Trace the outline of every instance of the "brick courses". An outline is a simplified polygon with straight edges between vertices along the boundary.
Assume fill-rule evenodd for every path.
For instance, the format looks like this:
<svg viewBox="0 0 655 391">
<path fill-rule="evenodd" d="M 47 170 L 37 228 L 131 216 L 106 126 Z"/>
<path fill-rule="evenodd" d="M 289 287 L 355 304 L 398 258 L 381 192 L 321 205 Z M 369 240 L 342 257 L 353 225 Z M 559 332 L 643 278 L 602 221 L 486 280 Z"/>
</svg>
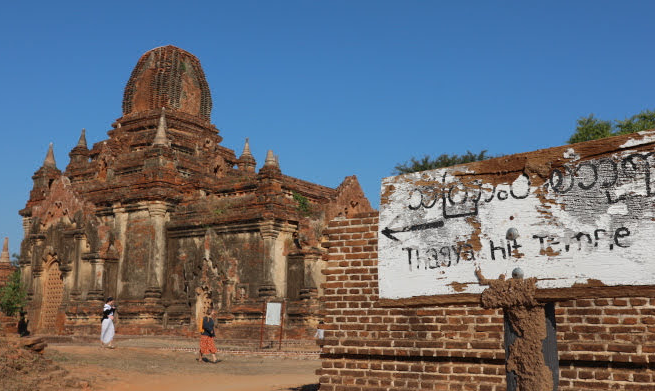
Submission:
<svg viewBox="0 0 655 391">
<path fill-rule="evenodd" d="M 483 309 L 478 302 L 424 307 L 382 307 L 378 299 L 377 268 L 377 212 L 356 215 L 349 219 L 332 220 L 326 232 L 328 252 L 322 305 L 325 322 L 325 344 L 322 351 L 322 368 L 318 370 L 322 391 L 451 390 L 498 391 L 506 389 L 505 380 L 502 310 Z M 556 303 L 557 334 L 560 363 L 560 390 L 653 390 L 655 354 L 655 297 L 616 297 L 569 300 Z"/>
</svg>

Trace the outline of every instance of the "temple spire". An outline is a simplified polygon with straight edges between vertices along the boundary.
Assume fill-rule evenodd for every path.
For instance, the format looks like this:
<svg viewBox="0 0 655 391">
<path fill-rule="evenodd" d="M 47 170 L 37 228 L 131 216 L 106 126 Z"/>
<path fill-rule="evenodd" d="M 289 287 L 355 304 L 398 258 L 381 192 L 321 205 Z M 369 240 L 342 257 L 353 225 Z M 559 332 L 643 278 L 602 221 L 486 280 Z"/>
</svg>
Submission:
<svg viewBox="0 0 655 391">
<path fill-rule="evenodd" d="M 49 145 L 48 151 L 45 158 L 43 165 L 43 167 L 47 167 L 56 168 L 56 164 L 53 149 L 53 144 L 52 141 Z"/>
<path fill-rule="evenodd" d="M 281 174 L 280 166 L 279 165 L 279 161 L 277 157 L 272 150 L 268 150 L 266 157 L 265 162 L 259 172 L 261 174 Z"/>
<path fill-rule="evenodd" d="M 254 157 L 251 152 L 249 144 L 249 140 L 250 139 L 246 138 L 245 143 L 242 154 L 239 158 L 238 162 L 237 162 L 239 169 L 249 172 L 255 172 L 256 162 Z"/>
<path fill-rule="evenodd" d="M 243 157 L 242 158 L 246 156 L 251 157 L 253 156 L 250 150 L 249 142 L 249 138 L 245 138 L 245 143 L 241 157 Z"/>
<path fill-rule="evenodd" d="M 0 264 L 3 263 L 11 263 L 11 262 L 8 249 L 8 237 L 5 237 L 4 240 L 3 245 L 2 252 L 0 255 Z"/>
<path fill-rule="evenodd" d="M 264 165 L 265 166 L 270 167 L 274 167 L 279 168 L 279 163 L 277 158 L 274 154 L 272 150 L 268 150 Z"/>
<path fill-rule="evenodd" d="M 161 115 L 160 117 L 156 135 L 153 142 L 152 146 L 170 146 L 170 141 L 166 135 L 167 127 L 165 115 L 165 109 L 163 106 L 161 109 Z"/>
<path fill-rule="evenodd" d="M 81 147 L 87 149 L 88 149 L 85 134 L 85 129 L 83 128 L 81 132 L 81 134 L 77 144 L 77 147 Z"/>
</svg>

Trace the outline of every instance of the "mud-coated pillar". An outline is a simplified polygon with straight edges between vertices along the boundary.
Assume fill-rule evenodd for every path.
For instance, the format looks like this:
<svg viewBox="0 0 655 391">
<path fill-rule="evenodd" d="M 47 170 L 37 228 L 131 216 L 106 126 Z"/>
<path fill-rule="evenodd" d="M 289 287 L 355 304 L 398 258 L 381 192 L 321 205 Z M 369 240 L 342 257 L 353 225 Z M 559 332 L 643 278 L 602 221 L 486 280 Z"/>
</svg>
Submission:
<svg viewBox="0 0 655 391">
<path fill-rule="evenodd" d="M 542 352 L 545 363 L 551 371 L 553 384 L 553 391 L 558 390 L 559 380 L 559 368 L 557 342 L 556 330 L 555 309 L 554 303 L 545 303 L 544 308 L 546 333 L 546 337 L 542 342 Z M 504 313 L 504 342 L 506 353 L 506 361 L 509 357 L 510 351 L 510 346 L 520 337 L 514 329 L 507 313 Z M 515 391 L 518 387 L 518 375 L 513 371 L 506 371 L 507 391 Z"/>
<path fill-rule="evenodd" d="M 162 291 L 162 287 L 164 280 L 164 276 L 166 245 L 165 221 L 167 209 L 165 204 L 156 203 L 148 205 L 148 209 L 151 217 L 154 230 L 154 234 L 153 255 L 148 266 L 147 277 L 148 287 L 146 291 L 146 297 L 153 297 L 157 298 L 161 297 Z"/>
<path fill-rule="evenodd" d="M 277 296 L 276 288 L 273 279 L 272 270 L 274 265 L 275 249 L 275 244 L 279 231 L 275 227 L 274 220 L 264 222 L 260 226 L 260 232 L 264 242 L 264 257 L 262 263 L 261 283 L 258 292 L 259 297 L 272 297 Z"/>
</svg>

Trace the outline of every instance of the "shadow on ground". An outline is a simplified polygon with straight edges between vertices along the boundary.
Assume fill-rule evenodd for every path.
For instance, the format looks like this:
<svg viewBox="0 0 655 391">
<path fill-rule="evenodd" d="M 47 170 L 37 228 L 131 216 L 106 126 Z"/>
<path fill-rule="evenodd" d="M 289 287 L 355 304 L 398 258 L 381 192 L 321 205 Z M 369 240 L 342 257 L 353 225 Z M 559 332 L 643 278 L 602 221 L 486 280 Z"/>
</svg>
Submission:
<svg viewBox="0 0 655 391">
<path fill-rule="evenodd" d="M 318 391 L 319 389 L 319 384 L 308 384 L 310 385 L 305 385 L 298 387 L 290 388 L 286 390 L 288 391 Z"/>
</svg>

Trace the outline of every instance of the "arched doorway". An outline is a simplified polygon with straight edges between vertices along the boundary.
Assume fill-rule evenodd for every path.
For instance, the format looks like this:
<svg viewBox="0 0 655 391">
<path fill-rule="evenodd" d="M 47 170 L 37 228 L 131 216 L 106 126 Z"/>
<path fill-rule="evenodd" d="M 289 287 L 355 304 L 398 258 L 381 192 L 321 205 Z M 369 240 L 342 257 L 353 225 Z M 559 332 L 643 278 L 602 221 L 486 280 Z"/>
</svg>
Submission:
<svg viewBox="0 0 655 391">
<path fill-rule="evenodd" d="M 55 330 L 57 316 L 63 297 L 63 290 L 64 286 L 59 264 L 54 258 L 47 264 L 43 289 L 42 304 L 41 303 L 40 325 L 39 329 L 43 332 L 54 332 Z"/>
</svg>

